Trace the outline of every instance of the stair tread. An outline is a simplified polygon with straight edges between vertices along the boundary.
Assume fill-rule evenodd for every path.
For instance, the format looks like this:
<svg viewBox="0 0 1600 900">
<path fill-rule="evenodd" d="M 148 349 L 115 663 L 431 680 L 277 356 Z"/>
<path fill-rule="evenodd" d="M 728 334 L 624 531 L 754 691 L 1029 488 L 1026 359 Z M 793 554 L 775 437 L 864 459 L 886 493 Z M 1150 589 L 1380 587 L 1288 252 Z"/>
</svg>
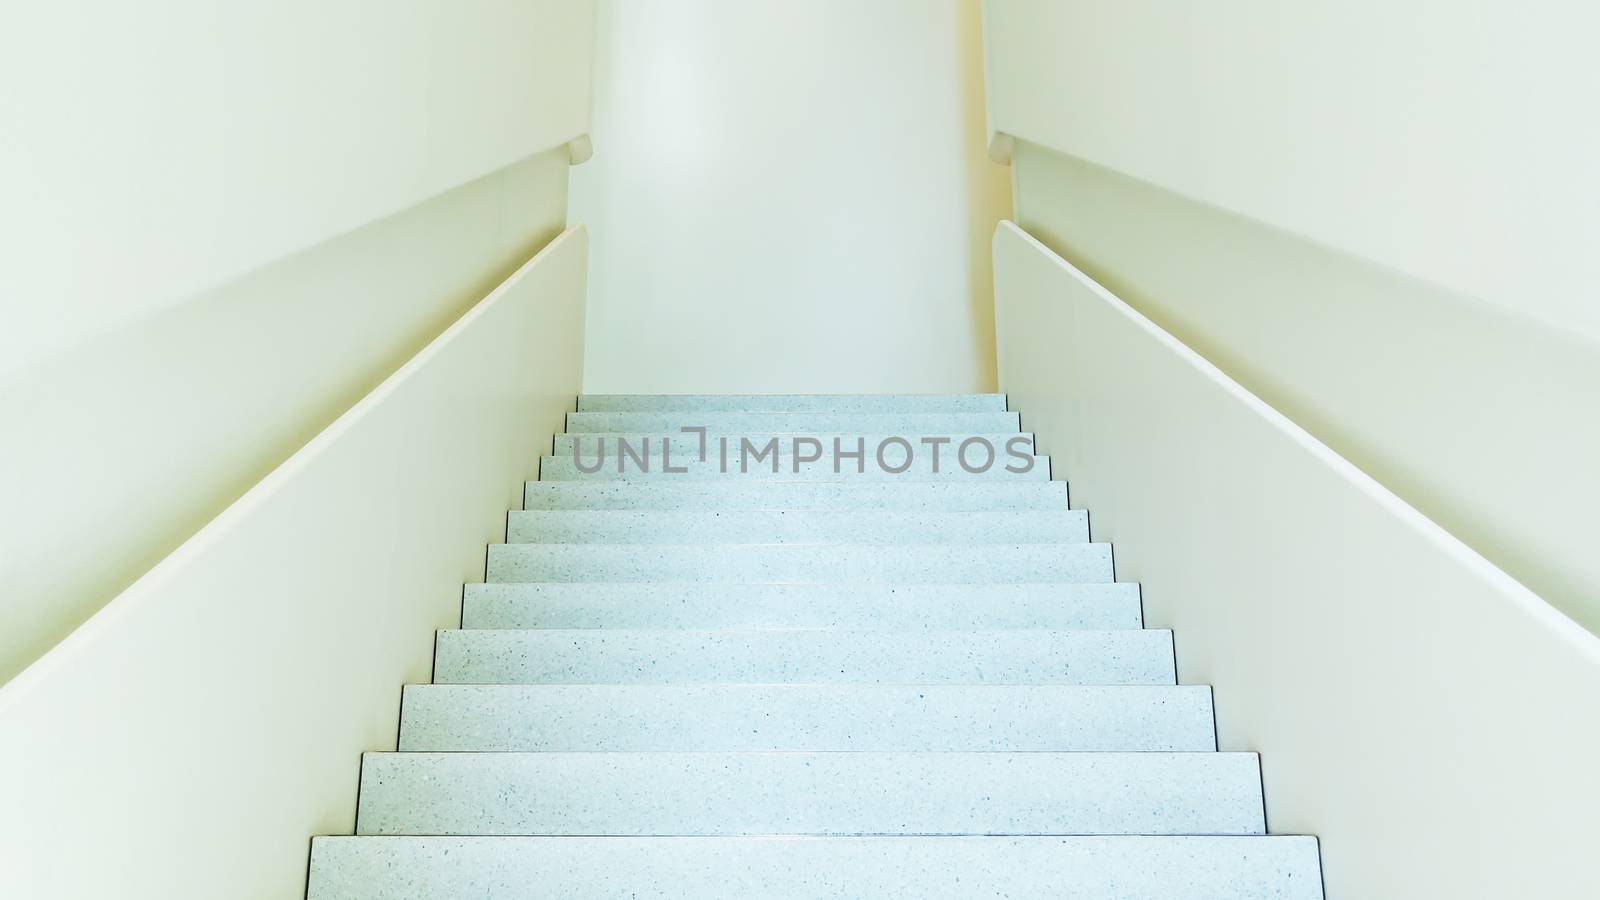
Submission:
<svg viewBox="0 0 1600 900">
<path fill-rule="evenodd" d="M 445 685 L 407 685 L 404 694 L 399 748 L 403 751 L 825 751 L 848 750 L 891 751 L 1207 751 L 1216 749 L 1210 689 L 1190 686 L 952 685 L 934 684 Z"/>
<path fill-rule="evenodd" d="M 1318 900 L 1322 897 L 1317 840 L 1309 836 L 872 837 L 326 837 L 313 841 L 310 900 L 526 900 L 532 884 L 544 895 L 576 898 L 649 897 L 661 900 L 742 900 L 755 896 L 784 900 L 840 900 L 870 896 L 882 900 L 1034 896 L 1073 900 Z"/>
<path fill-rule="evenodd" d="M 359 834 L 584 834 L 595 835 L 834 834 L 1257 834 L 1265 830 L 1257 756 L 1247 753 L 845 752 L 623 752 L 367 753 L 363 758 L 357 828 Z"/>
</svg>

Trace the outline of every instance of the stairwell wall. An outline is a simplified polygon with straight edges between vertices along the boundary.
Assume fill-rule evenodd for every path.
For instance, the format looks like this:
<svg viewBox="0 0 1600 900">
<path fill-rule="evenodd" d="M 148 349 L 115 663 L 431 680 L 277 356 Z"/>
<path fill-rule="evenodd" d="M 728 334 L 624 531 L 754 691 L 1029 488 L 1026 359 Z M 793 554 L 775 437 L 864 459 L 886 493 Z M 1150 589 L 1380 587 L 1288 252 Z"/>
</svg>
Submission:
<svg viewBox="0 0 1600 900">
<path fill-rule="evenodd" d="M 1600 305 L 1592 301 L 1599 274 L 1600 118 L 1583 114 L 1600 92 L 1600 76 L 1585 40 L 1600 24 L 1595 7 L 1553 0 L 1509 7 L 1481 0 L 1281 4 L 1262 0 L 1179 6 L 1154 0 L 986 0 L 984 17 L 990 127 L 1019 139 L 1013 159 L 1017 220 L 1025 229 L 1473 548 L 1591 630 L 1600 630 L 1600 556 L 1592 553 L 1592 510 L 1600 501 L 1600 417 L 1588 414 L 1600 392 Z"/>
<path fill-rule="evenodd" d="M 1600 896 L 1600 873 L 1589 863 L 1593 812 L 1600 803 L 1600 771 L 1592 763 L 1600 738 L 1600 641 L 1013 224 L 1004 222 L 995 237 L 1000 384 L 1071 489 L 1074 504 L 1091 510 L 1094 540 L 1115 543 L 1117 580 L 1141 582 L 1147 626 L 1174 629 L 1180 682 L 1214 686 L 1219 750 L 1260 752 L 1270 831 L 1319 836 L 1327 900 L 1521 896 L 1571 900 Z"/>
<path fill-rule="evenodd" d="M 171 0 L 134 4 L 81 0 L 20 5 L 0 32 L 0 242 L 7 250 L 0 272 L 0 494 L 8 503 L 0 524 L 0 682 L 39 656 L 196 531 L 386 377 L 565 227 L 568 141 L 587 132 L 594 8 L 582 0 L 379 6 L 357 0 L 283 0 L 218 4 Z"/>
<path fill-rule="evenodd" d="M 0 692 L 0 896 L 44 900 L 114 897 L 130 900 L 303 900 L 311 835 L 353 831 L 362 751 L 395 749 L 402 683 L 430 681 L 434 629 L 460 625 L 462 582 L 483 579 L 485 544 L 504 539 L 506 518 L 580 389 L 586 238 L 577 228 L 557 238 L 374 390 Z"/>
<path fill-rule="evenodd" d="M 574 173 L 570 218 L 595 232 L 585 385 L 590 392 L 957 392 L 989 390 L 993 387 L 992 293 L 987 242 L 994 225 L 1009 209 L 1008 175 L 984 156 L 979 18 L 977 0 L 813 0 L 779 3 L 709 0 L 651 3 L 599 0 L 595 160 Z"/>
</svg>

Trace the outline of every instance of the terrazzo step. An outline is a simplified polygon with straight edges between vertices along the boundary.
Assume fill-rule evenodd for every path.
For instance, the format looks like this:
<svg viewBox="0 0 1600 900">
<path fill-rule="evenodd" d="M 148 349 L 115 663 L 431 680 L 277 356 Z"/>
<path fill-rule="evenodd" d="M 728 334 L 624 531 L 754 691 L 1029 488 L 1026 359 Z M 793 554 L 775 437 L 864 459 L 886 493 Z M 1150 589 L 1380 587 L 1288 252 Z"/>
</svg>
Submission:
<svg viewBox="0 0 1600 900">
<path fill-rule="evenodd" d="M 642 630 L 544 630 L 443 630 L 437 633 L 433 681 L 438 684 L 893 683 L 1172 685 L 1176 680 L 1171 632 L 1162 630 L 1096 631 L 930 631 L 806 629 Z"/>
<path fill-rule="evenodd" d="M 1318 840 L 1309 836 L 1252 837 L 1209 836 L 937 837 L 661 837 L 322 837 L 312 841 L 309 900 L 524 900 L 535 895 L 589 900 L 630 897 L 664 900 L 855 900 L 949 900 L 982 897 L 1045 897 L 1067 900 L 1322 900 Z"/>
<path fill-rule="evenodd" d="M 1204 687 L 985 685 L 645 685 L 412 685 L 405 687 L 399 741 L 401 751 L 1198 751 L 1215 751 L 1211 691 Z"/>
<path fill-rule="evenodd" d="M 549 584 L 467 584 L 464 591 L 463 629 L 557 628 L 562 629 L 604 629 L 784 627 L 939 629 L 1137 629 L 1143 626 L 1138 584 L 1126 583 L 1098 584 L 918 585 L 844 584 L 611 583 L 577 582 Z"/>
<path fill-rule="evenodd" d="M 709 434 L 825 433 L 882 434 L 907 436 L 989 433 L 1018 433 L 1021 419 L 1015 412 L 867 412 L 801 411 L 735 412 L 683 410 L 663 412 L 575 412 L 566 414 L 567 433 L 680 433 L 683 427 L 705 427 Z"/>
<path fill-rule="evenodd" d="M 775 510 L 709 511 L 552 510 L 512 511 L 508 516 L 507 543 L 674 543 L 689 539 L 705 543 L 1021 543 L 1085 542 L 1089 540 L 1088 515 L 1082 509 L 1047 511 L 1000 511 L 945 513 L 885 511 L 797 511 Z"/>
<path fill-rule="evenodd" d="M 495 544 L 488 547 L 487 578 L 488 582 L 660 581 L 765 582 L 848 581 L 992 584 L 1048 581 L 1102 583 L 1114 581 L 1109 543 L 1003 545 L 721 544 L 647 545 L 627 544 Z"/>
<path fill-rule="evenodd" d="M 820 433 L 801 435 L 786 433 L 749 434 L 734 436 L 709 435 L 704 439 L 697 433 L 595 433 L 562 434 L 555 436 L 553 456 L 573 455 L 575 447 L 581 444 L 583 459 L 592 460 L 600 447 L 604 447 L 609 457 L 618 453 L 619 442 L 625 442 L 634 453 L 642 453 L 647 446 L 653 454 L 661 454 L 664 445 L 670 445 L 674 465 L 685 459 L 697 458 L 703 444 L 708 458 L 714 458 L 719 454 L 720 438 L 728 438 L 730 455 L 738 452 L 740 438 L 747 438 L 759 449 L 770 440 L 778 437 L 780 450 L 791 453 L 796 437 L 808 437 L 820 442 L 820 446 L 831 454 L 836 438 L 842 449 L 854 451 L 859 439 L 873 453 L 882 442 L 898 435 L 862 435 L 858 433 Z M 952 458 L 963 442 L 972 439 L 987 441 L 1002 455 L 1008 446 L 1021 448 L 1034 446 L 1034 434 L 1027 432 L 939 435 L 933 438 L 947 438 L 949 442 L 939 445 L 941 459 Z M 918 453 L 931 453 L 933 447 L 916 438 L 906 438 Z M 968 452 L 974 461 L 981 448 L 974 446 Z M 802 445 L 803 450 L 815 453 L 815 445 Z"/>
<path fill-rule="evenodd" d="M 553 509 L 781 509 L 794 511 L 824 509 L 874 509 L 916 511 L 1060 510 L 1068 507 L 1067 485 L 1060 481 L 921 482 L 853 479 L 848 482 L 798 482 L 719 480 L 656 480 L 648 481 L 525 482 L 524 508 L 530 510 Z"/>
<path fill-rule="evenodd" d="M 658 455 L 640 462 L 630 459 L 584 457 L 582 465 L 596 470 L 587 472 L 580 469 L 578 456 L 543 456 L 540 462 L 539 477 L 541 481 L 593 481 L 710 480 L 717 479 L 843 482 L 861 480 L 1019 482 L 1045 482 L 1050 480 L 1050 458 L 1041 456 L 1007 459 L 1002 448 L 990 466 L 986 457 L 975 456 L 969 461 L 976 470 L 971 472 L 953 460 L 941 458 L 936 469 L 930 457 L 917 457 L 903 467 L 904 456 L 888 456 L 886 468 L 869 454 L 860 466 L 849 460 L 837 461 L 831 458 L 795 463 L 792 457 L 768 456 L 764 463 L 750 459 L 742 466 L 737 451 L 731 453 L 725 465 L 716 455 L 704 463 L 694 459 L 671 459 L 672 468 L 684 471 L 667 471 L 664 459 Z"/>
<path fill-rule="evenodd" d="M 672 835 L 1259 834 L 1265 827 L 1257 756 L 1246 753 L 709 753 L 365 753 L 359 787 L 357 834 L 498 835 Z"/>
<path fill-rule="evenodd" d="M 1002 412 L 1006 410 L 1005 394 L 638 394 L 584 394 L 577 398 L 578 411 L 683 411 L 706 412 L 720 411 L 741 412 L 772 411 L 867 412 Z"/>
</svg>

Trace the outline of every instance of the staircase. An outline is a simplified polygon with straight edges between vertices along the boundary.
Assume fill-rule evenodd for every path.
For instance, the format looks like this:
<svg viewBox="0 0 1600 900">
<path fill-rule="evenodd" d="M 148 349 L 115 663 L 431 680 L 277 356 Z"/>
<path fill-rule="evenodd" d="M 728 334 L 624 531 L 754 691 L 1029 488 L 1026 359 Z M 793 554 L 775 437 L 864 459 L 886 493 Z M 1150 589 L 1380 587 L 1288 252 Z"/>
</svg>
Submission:
<svg viewBox="0 0 1600 900">
<path fill-rule="evenodd" d="M 1142 629 L 1138 585 L 1114 583 L 1110 546 L 1090 543 L 1088 523 L 998 396 L 585 396 L 508 524 L 507 543 L 489 547 L 486 583 L 466 586 L 462 628 L 438 633 L 433 684 L 405 687 L 398 750 L 363 757 L 356 836 L 313 840 L 310 900 L 506 900 L 531 897 L 812 898 L 820 897 L 1321 898 L 1316 839 L 1266 835 L 1258 757 L 1217 751 L 1210 689 L 1177 685 L 1171 632 Z"/>
</svg>

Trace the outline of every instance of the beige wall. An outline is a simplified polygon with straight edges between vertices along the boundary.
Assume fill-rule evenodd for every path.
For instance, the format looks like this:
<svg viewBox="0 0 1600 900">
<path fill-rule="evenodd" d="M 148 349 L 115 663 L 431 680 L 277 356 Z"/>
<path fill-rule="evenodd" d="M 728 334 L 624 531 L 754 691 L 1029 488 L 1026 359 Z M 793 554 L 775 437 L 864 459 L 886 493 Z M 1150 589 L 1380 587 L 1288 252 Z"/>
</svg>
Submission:
<svg viewBox="0 0 1600 900">
<path fill-rule="evenodd" d="M 1600 559 L 1589 546 L 1600 480 L 1588 474 L 1600 452 L 1600 418 L 1586 414 L 1600 390 L 1600 304 L 1591 302 L 1600 236 L 1600 171 L 1583 160 L 1600 156 L 1600 120 L 1577 113 L 1595 96 L 1595 71 L 1577 45 L 1597 15 L 1590 6 L 1545 2 L 1511 8 L 1487 3 L 1279 4 L 1250 0 L 1185 8 L 1150 1 L 1038 4 L 992 0 L 987 5 L 991 126 L 1021 138 L 1015 160 L 1017 220 L 1032 233 L 1498 565 L 1591 629 L 1600 629 Z"/>
<path fill-rule="evenodd" d="M 1117 579 L 1140 582 L 1148 625 L 1175 629 L 1180 681 L 1215 687 L 1219 749 L 1260 752 L 1270 830 L 1319 836 L 1328 900 L 1410 900 L 1423 897 L 1586 900 L 1600 895 L 1600 871 L 1589 863 L 1600 774 L 1592 759 L 1600 738 L 1600 639 L 1565 617 L 1168 334 L 1008 222 L 995 237 L 1000 382 L 1056 469 L 1071 480 L 1073 501 L 1091 511 L 1095 539 L 1115 543 Z"/>
<path fill-rule="evenodd" d="M 402 683 L 429 680 L 434 630 L 460 621 L 461 583 L 483 578 L 484 544 L 504 537 L 505 518 L 580 387 L 586 237 L 579 228 L 559 237 L 351 408 L 45 656 L 0 689 L 0 896 L 33 900 L 217 900 L 304 900 L 310 836 L 352 831 L 362 751 L 394 749 Z"/>
<path fill-rule="evenodd" d="M 568 140 L 587 130 L 592 7 L 558 0 L 509 5 L 479 0 L 439 7 L 406 3 L 379 11 L 358 1 L 204 4 L 164 0 L 139 6 L 96 1 L 27 5 L 0 35 L 0 97 L 7 140 L 0 141 L 0 230 L 9 253 L 0 275 L 0 486 L 9 506 L 0 521 L 0 682 L 44 652 L 334 419 L 561 230 L 565 219 Z"/>
<path fill-rule="evenodd" d="M 723 0 L 646 3 L 600 0 L 595 161 L 574 173 L 572 220 L 588 224 L 595 235 L 585 385 L 588 391 L 970 391 L 993 388 L 992 313 L 987 236 L 1008 207 L 1007 173 L 985 160 L 977 0 L 829 0 L 778 4 Z"/>
</svg>

